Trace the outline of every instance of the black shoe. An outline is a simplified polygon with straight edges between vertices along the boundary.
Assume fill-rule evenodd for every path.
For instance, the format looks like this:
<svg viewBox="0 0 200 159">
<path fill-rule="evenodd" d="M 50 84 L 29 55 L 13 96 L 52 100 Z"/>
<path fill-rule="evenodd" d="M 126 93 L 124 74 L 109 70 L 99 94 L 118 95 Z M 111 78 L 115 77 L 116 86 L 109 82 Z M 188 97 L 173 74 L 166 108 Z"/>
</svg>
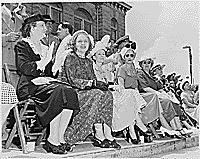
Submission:
<svg viewBox="0 0 200 159">
<path fill-rule="evenodd" d="M 148 131 L 144 132 L 136 125 L 134 127 L 136 132 L 138 132 L 135 134 L 140 134 L 138 136 L 142 135 L 143 137 L 144 135 L 144 143 L 149 143 L 153 141 L 152 133 Z"/>
<path fill-rule="evenodd" d="M 61 147 L 66 151 L 68 152 L 72 152 L 73 150 L 73 145 L 71 145 L 67 143 L 61 143 Z"/>
<path fill-rule="evenodd" d="M 112 141 L 109 140 L 110 148 L 114 148 L 118 150 L 122 149 L 121 148 L 121 146 L 117 143 L 115 139 Z"/>
<path fill-rule="evenodd" d="M 43 147 L 47 152 L 51 152 L 55 154 L 65 154 L 65 151 L 62 146 L 58 145 L 60 146 L 56 146 L 52 144 L 46 140 L 44 145 L 43 146 Z"/>
<path fill-rule="evenodd" d="M 110 148 L 110 144 L 108 139 L 105 139 L 102 141 L 99 139 L 95 137 L 92 139 L 93 143 L 92 142 L 93 146 L 103 148 Z"/>
<path fill-rule="evenodd" d="M 140 144 L 141 143 L 139 138 L 138 140 L 138 133 L 136 133 L 136 135 L 137 139 L 132 139 L 131 135 L 130 134 L 128 127 L 127 130 L 125 141 L 126 140 L 129 144 L 130 140 L 132 144 Z"/>
</svg>

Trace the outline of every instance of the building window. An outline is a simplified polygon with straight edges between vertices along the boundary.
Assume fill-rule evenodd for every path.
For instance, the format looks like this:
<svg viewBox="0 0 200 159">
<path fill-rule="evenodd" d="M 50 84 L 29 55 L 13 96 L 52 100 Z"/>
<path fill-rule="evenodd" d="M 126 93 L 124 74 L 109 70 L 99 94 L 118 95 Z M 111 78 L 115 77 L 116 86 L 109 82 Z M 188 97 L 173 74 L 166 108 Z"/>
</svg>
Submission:
<svg viewBox="0 0 200 159">
<path fill-rule="evenodd" d="M 74 32 L 82 29 L 83 30 L 87 31 L 90 34 L 92 34 L 92 18 L 90 14 L 84 9 L 80 9 L 80 8 L 76 10 L 74 14 Z"/>
<path fill-rule="evenodd" d="M 111 21 L 111 40 L 112 40 L 116 41 L 117 39 L 117 38 L 118 24 L 116 19 L 114 18 L 112 18 Z"/>
<path fill-rule="evenodd" d="M 62 21 L 62 14 L 63 8 L 61 3 L 51 3 L 49 4 L 45 4 L 41 5 L 41 10 L 42 14 L 49 14 L 54 21 L 55 19 L 55 24 L 53 24 L 53 31 L 51 32 L 56 33 L 58 24 Z"/>
</svg>

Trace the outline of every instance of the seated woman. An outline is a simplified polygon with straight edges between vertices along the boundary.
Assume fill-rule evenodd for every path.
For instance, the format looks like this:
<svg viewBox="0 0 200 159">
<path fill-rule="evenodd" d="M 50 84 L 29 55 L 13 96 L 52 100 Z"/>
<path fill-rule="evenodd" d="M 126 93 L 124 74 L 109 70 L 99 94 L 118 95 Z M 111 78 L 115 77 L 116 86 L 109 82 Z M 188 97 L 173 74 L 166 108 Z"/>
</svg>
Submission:
<svg viewBox="0 0 200 159">
<path fill-rule="evenodd" d="M 146 105 L 146 104 L 145 100 L 141 97 L 138 91 L 131 89 L 127 89 L 125 90 L 124 88 L 117 85 L 109 85 L 111 86 L 115 86 L 113 91 L 112 92 L 114 101 L 113 102 L 114 107 L 113 108 L 112 130 L 115 132 L 120 131 L 128 127 L 128 133 L 126 134 L 126 138 L 129 143 L 129 137 L 132 144 L 139 144 L 140 142 L 139 136 L 138 136 L 137 132 L 135 132 L 134 126 L 136 123 L 138 127 L 144 132 L 148 131 L 147 130 L 146 126 L 144 125 L 139 116 L 139 113 L 141 113 L 140 109 Z M 97 78 L 97 80 L 102 81 L 106 83 L 113 83 L 112 77 L 112 72 L 108 71 L 108 69 L 104 68 L 108 65 L 104 65 L 104 62 L 106 58 L 105 54 L 106 52 L 106 46 L 102 41 L 98 41 L 93 49 L 90 53 L 89 55 L 93 58 L 94 62 L 93 64 L 94 72 Z"/>
<path fill-rule="evenodd" d="M 181 98 L 183 105 L 184 108 L 187 113 L 198 122 L 199 122 L 199 104 L 196 103 L 194 99 L 195 99 L 195 95 L 193 91 L 191 91 L 190 86 L 190 85 L 189 81 L 185 80 L 184 81 L 183 80 L 181 84 L 181 88 L 183 91 L 181 94 Z"/>
<path fill-rule="evenodd" d="M 143 56 L 139 62 L 139 66 L 142 68 L 137 72 L 142 88 L 143 87 L 146 92 L 152 92 L 158 95 L 164 114 L 163 114 L 168 123 L 170 123 L 170 124 L 174 131 L 175 130 L 179 132 L 175 135 L 179 138 L 183 138 L 188 136 L 185 131 L 184 131 L 181 123 L 179 118 L 185 119 L 185 117 L 182 110 L 181 109 L 179 104 L 175 103 L 168 99 L 167 100 L 164 96 L 164 99 L 161 92 L 163 92 L 163 86 L 153 78 L 150 71 L 154 63 L 153 59 L 148 57 L 144 57 Z"/>
<path fill-rule="evenodd" d="M 137 76 L 135 67 L 133 62 L 135 58 L 136 54 L 133 49 L 129 48 L 123 48 L 121 52 L 120 51 L 121 57 L 123 57 L 125 61 L 125 64 L 120 67 L 118 71 L 117 77 L 119 85 L 123 86 L 126 89 L 135 89 L 140 91 L 138 92 L 142 92 L 141 94 L 144 99 L 147 103 L 147 104 L 142 110 L 141 118 L 144 123 L 149 126 L 153 133 L 156 138 L 159 138 L 158 134 L 156 132 L 152 123 L 158 119 L 161 121 L 162 125 L 170 130 L 171 129 L 169 125 L 167 123 L 162 114 L 163 112 L 162 108 L 158 99 L 157 95 L 153 93 L 145 93 L 145 92 L 139 84 L 138 78 Z"/>
<path fill-rule="evenodd" d="M 76 115 L 72 122 L 72 124 L 66 129 L 64 137 L 65 137 L 65 141 L 71 144 L 76 144 L 77 142 L 85 140 L 86 137 L 93 132 L 93 126 L 95 131 L 93 142 L 93 146 L 98 146 L 104 148 L 113 148 L 120 149 L 121 147 L 111 135 L 111 131 L 113 112 L 113 99 L 112 92 L 108 91 L 108 87 L 106 83 L 97 80 L 94 73 L 92 61 L 86 57 L 90 50 L 92 45 L 89 34 L 83 30 L 79 30 L 73 34 L 72 41 L 73 47 L 73 51 L 66 57 L 63 68 L 62 75 L 62 81 L 68 82 L 72 87 L 76 89 L 78 96 L 80 107 L 80 111 L 78 115 Z"/>
<path fill-rule="evenodd" d="M 161 78 L 163 74 L 163 69 L 165 66 L 166 65 L 161 65 L 159 64 L 155 66 L 151 69 L 151 73 L 154 78 L 156 81 L 158 83 L 164 87 L 164 85 L 161 79 Z M 177 104 L 180 105 L 180 101 L 176 98 L 175 94 L 175 90 L 174 92 L 170 89 L 166 92 L 165 93 L 164 89 L 163 89 L 158 92 L 161 92 L 157 95 L 161 98 L 168 99 L 172 101 L 172 102 Z M 186 115 L 183 111 L 183 113 L 185 117 L 184 119 L 188 119 L 187 120 L 183 120 L 181 121 L 185 126 L 187 129 L 191 129 L 192 128 L 190 124 L 186 121 L 188 120 L 188 122 L 189 120 L 187 116 L 187 113 Z"/>
<path fill-rule="evenodd" d="M 46 70 L 45 66 L 51 61 L 52 55 L 53 43 L 49 48 L 40 41 L 45 35 L 46 28 L 45 23 L 41 15 L 37 14 L 30 17 L 26 19 L 22 25 L 21 30 L 22 36 L 22 40 L 18 42 L 15 46 L 14 50 L 16 54 L 16 65 L 19 72 L 20 78 L 17 87 L 17 93 L 19 100 L 23 100 L 31 97 L 37 99 L 36 111 L 39 117 L 39 120 L 42 126 L 45 127 L 50 123 L 50 132 L 49 136 L 45 142 L 44 149 L 48 152 L 52 152 L 58 154 L 64 154 L 66 150 L 69 150 L 68 145 L 65 141 L 63 136 L 66 128 L 69 122 L 79 111 L 79 106 L 78 97 L 76 91 L 72 88 L 66 85 L 57 83 L 49 83 L 48 80 L 44 80 L 36 83 L 34 81 L 39 79 L 48 79 L 44 77 L 50 76 L 45 72 L 51 72 Z"/>
</svg>

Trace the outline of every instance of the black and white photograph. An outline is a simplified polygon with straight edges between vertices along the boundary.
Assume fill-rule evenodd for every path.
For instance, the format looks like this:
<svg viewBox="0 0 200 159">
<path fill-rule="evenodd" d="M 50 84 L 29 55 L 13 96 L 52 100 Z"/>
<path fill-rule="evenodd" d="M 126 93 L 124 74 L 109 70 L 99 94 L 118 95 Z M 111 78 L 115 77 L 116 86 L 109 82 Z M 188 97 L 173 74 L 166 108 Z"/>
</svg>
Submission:
<svg viewBox="0 0 200 159">
<path fill-rule="evenodd" d="M 200 1 L 175 1 L 169 0 L 165 1 L 135 0 L 111 1 L 94 0 L 90 1 L 54 0 L 7 1 L 3 0 L 1 4 L 1 92 L 1 153 L 1 158 L 153 158 L 172 159 L 185 158 L 198 159 L 200 155 L 199 144 L 199 77 L 200 73 L 199 66 L 199 41 Z"/>
</svg>

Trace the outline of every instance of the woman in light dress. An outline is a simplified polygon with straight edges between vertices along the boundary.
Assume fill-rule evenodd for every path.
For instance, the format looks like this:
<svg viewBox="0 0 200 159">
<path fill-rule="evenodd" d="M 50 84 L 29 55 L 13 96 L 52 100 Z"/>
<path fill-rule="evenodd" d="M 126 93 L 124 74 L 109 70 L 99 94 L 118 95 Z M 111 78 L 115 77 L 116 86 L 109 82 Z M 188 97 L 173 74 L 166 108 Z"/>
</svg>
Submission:
<svg viewBox="0 0 200 159">
<path fill-rule="evenodd" d="M 141 109 L 147 104 L 146 102 L 141 96 L 138 91 L 139 90 L 129 89 L 124 89 L 124 87 L 119 85 L 110 85 L 110 87 L 113 91 L 112 92 L 114 101 L 113 102 L 114 106 L 113 109 L 112 130 L 116 132 L 124 129 L 128 127 L 129 128 L 129 132 L 128 133 L 130 136 L 131 142 L 134 144 L 139 144 L 140 141 L 137 135 L 138 135 L 135 131 L 134 126 L 135 124 L 144 132 L 148 131 L 146 127 L 143 123 L 139 115 L 141 113 Z M 94 61 L 93 66 L 95 74 L 98 80 L 102 81 L 106 83 L 113 83 L 113 78 L 109 77 L 113 77 L 113 73 L 106 68 L 107 65 L 104 65 L 104 64 L 106 57 L 105 55 L 106 51 L 106 44 L 102 41 L 98 41 L 93 49 L 88 56 L 92 57 Z"/>
</svg>

